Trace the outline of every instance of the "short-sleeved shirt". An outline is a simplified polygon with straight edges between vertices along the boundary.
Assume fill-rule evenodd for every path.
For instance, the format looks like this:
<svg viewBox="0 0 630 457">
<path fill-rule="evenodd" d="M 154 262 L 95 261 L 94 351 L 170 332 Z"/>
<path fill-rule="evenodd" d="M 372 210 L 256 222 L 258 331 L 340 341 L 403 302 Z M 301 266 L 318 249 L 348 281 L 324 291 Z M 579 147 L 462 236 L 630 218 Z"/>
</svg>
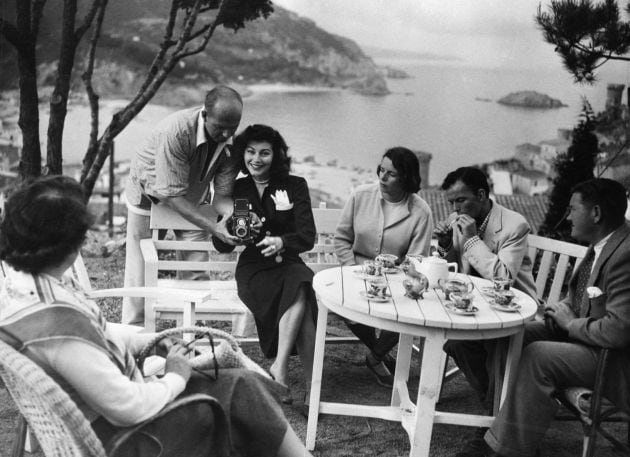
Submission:
<svg viewBox="0 0 630 457">
<path fill-rule="evenodd" d="M 126 190 L 126 196 L 128 204 L 144 209 L 150 209 L 151 200 L 155 202 L 165 198 L 183 196 L 195 205 L 210 201 L 210 185 L 212 181 L 215 193 L 231 196 L 236 177 L 240 167 L 240 161 L 227 145 L 231 144 L 231 140 L 217 144 L 206 134 L 202 114 L 202 108 L 192 108 L 173 113 L 158 124 L 154 132 L 136 152 L 132 160 Z"/>
</svg>

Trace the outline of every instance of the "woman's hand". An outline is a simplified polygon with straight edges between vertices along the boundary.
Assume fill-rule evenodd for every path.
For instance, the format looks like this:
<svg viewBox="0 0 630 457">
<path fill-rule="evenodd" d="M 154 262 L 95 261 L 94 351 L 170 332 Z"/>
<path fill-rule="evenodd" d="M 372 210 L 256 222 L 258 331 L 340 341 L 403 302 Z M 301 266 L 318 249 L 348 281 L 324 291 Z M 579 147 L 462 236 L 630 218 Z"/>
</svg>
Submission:
<svg viewBox="0 0 630 457">
<path fill-rule="evenodd" d="M 166 358 L 165 367 L 165 373 L 171 372 L 180 375 L 187 382 L 190 378 L 192 369 L 186 356 L 192 348 L 186 347 L 179 344 L 173 344 L 169 350 Z"/>
<path fill-rule="evenodd" d="M 270 257 L 279 253 L 283 250 L 283 241 L 281 237 L 266 236 L 263 240 L 256 244 L 257 247 L 262 247 L 261 253 L 266 257 Z"/>
<path fill-rule="evenodd" d="M 162 357 L 166 358 L 170 350 L 175 343 L 174 342 L 171 338 L 164 338 L 157 343 L 155 347 L 155 354 L 161 357 Z"/>
</svg>

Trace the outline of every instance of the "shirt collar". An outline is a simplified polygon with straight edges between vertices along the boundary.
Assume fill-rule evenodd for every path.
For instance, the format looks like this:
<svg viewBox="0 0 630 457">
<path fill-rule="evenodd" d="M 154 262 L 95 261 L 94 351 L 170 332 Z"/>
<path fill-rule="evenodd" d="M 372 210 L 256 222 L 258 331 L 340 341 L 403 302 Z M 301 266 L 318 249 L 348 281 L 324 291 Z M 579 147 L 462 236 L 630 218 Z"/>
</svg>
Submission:
<svg viewBox="0 0 630 457">
<path fill-rule="evenodd" d="M 196 136 L 196 147 L 198 147 L 205 143 L 209 142 L 209 139 L 206 133 L 205 124 L 205 120 L 202 114 L 204 109 L 200 107 L 198 115 L 197 127 Z M 220 151 L 224 149 L 228 158 L 231 155 L 230 148 L 225 148 L 225 145 L 232 145 L 233 137 L 230 137 L 225 141 L 217 144 L 217 150 Z"/>
<path fill-rule="evenodd" d="M 611 233 L 601 240 L 596 244 L 593 246 L 594 254 L 593 266 L 594 266 L 602 251 L 605 245 L 610 238 L 612 234 L 612 231 Z"/>
<path fill-rule="evenodd" d="M 490 210 L 486 216 L 484 220 L 478 229 L 478 236 L 483 239 L 483 236 L 487 227 L 492 210 L 492 206 L 493 206 L 492 200 L 490 200 L 491 206 Z"/>
</svg>

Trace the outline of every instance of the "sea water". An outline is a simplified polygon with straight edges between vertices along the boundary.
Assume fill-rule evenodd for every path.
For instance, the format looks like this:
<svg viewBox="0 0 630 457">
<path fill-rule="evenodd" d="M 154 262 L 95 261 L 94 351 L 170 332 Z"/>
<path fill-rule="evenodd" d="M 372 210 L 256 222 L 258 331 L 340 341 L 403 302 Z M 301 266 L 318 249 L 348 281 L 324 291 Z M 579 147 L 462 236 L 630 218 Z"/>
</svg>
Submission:
<svg viewBox="0 0 630 457">
<path fill-rule="evenodd" d="M 299 160 L 312 156 L 320 165 L 335 161 L 339 167 L 372 169 L 387 148 L 399 145 L 431 153 L 430 184 L 439 184 L 447 172 L 458 166 L 482 163 L 514 156 L 516 145 L 527 142 L 533 143 L 556 138 L 558 128 L 571 128 L 577 123 L 582 104 L 582 97 L 587 97 L 596 112 L 604 108 L 607 82 L 625 82 L 617 80 L 603 80 L 595 86 L 580 86 L 573 83 L 570 75 L 565 71 L 541 69 L 513 70 L 416 61 L 381 62 L 406 71 L 412 78 L 387 80 L 391 94 L 386 96 L 364 96 L 348 91 L 290 91 L 276 90 L 257 92 L 246 98 L 241 128 L 252 123 L 265 123 L 274 127 L 282 133 L 290 147 L 290 153 Z M 176 109 L 149 104 L 116 140 L 116 161 L 129 160 L 134 150 L 151 131 L 156 122 Z M 68 115 L 64 140 L 64 164 L 79 163 L 85 151 L 89 129 L 89 111 L 87 107 L 74 107 Z M 561 100 L 567 107 L 547 110 L 510 107 L 495 102 L 512 91 L 535 90 Z M 124 106 L 125 101 L 109 102 L 109 109 Z M 102 116 L 102 124 L 109 121 L 108 116 Z M 48 124 L 44 120 L 42 130 Z"/>
</svg>

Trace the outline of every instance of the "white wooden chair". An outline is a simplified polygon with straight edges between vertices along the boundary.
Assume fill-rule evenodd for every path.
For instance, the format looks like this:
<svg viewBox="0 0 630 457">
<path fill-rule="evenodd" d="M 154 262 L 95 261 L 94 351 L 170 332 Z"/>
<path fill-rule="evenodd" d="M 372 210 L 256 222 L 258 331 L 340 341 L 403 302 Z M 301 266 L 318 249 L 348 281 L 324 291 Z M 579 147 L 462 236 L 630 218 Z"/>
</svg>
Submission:
<svg viewBox="0 0 630 457">
<path fill-rule="evenodd" d="M 559 301 L 562 295 L 563 288 L 580 261 L 585 255 L 587 248 L 580 245 L 530 234 L 528 237 L 529 255 L 535 267 L 535 282 L 538 299 L 543 303 Z"/>
<path fill-rule="evenodd" d="M 150 227 L 153 237 L 140 241 L 145 264 L 145 285 L 150 288 L 177 290 L 206 293 L 206 298 L 196 302 L 168 299 L 158 296 L 145 299 L 145 329 L 152 332 L 155 328 L 156 319 L 175 319 L 178 326 L 193 326 L 197 319 L 220 320 L 232 321 L 232 332 L 234 336 L 249 337 L 254 334 L 253 317 L 247 308 L 239 299 L 233 274 L 236 266 L 238 253 L 242 251 L 243 247 L 237 247 L 234 253 L 224 254 L 218 253 L 210 241 L 189 241 L 160 239 L 165 230 L 194 230 L 198 228 L 165 205 L 152 205 Z M 341 210 L 333 209 L 313 208 L 318 237 L 315 247 L 302 255 L 308 266 L 316 272 L 337 264 L 332 238 Z M 165 271 L 171 272 L 184 271 L 206 271 L 215 272 L 215 276 L 228 276 L 230 279 L 190 280 L 162 277 Z M 205 251 L 209 253 L 209 260 L 201 261 L 176 260 L 169 257 L 168 251 Z"/>
</svg>

